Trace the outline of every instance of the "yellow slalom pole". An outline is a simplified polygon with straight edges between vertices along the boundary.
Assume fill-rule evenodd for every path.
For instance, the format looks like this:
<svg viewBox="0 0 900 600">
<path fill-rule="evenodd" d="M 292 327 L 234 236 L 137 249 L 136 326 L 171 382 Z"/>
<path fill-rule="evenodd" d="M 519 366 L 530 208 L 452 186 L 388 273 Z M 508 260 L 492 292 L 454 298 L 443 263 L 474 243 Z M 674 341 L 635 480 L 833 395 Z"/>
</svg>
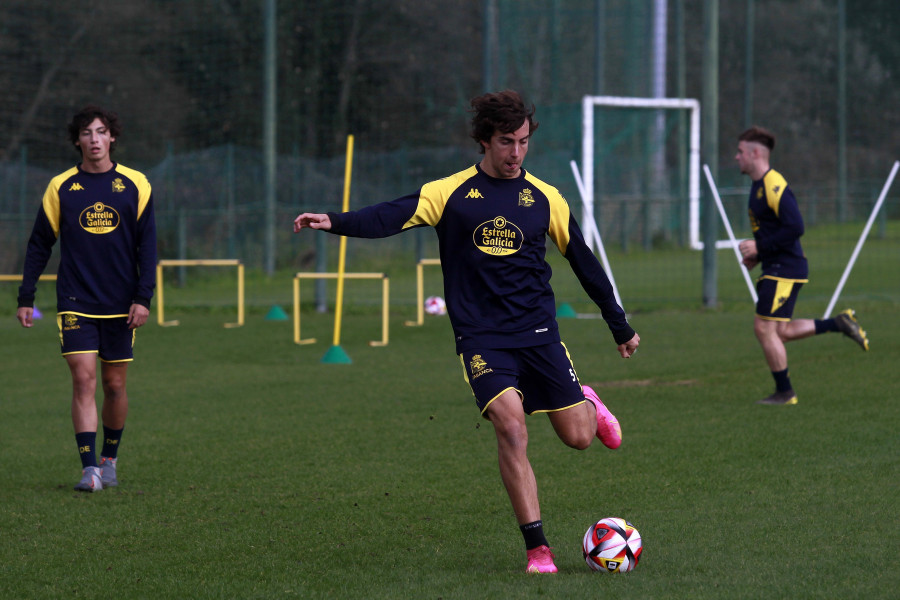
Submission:
<svg viewBox="0 0 900 600">
<path fill-rule="evenodd" d="M 350 359 L 340 347 L 341 320 L 343 299 L 344 279 L 347 237 L 341 236 L 340 242 L 337 281 L 337 292 L 333 341 L 333 346 L 326 353 L 321 362 L 332 363 L 337 362 L 344 363 L 351 363 Z M 354 138 L 352 134 L 347 136 L 346 158 L 342 212 L 347 212 L 349 208 L 349 202 Z"/>
</svg>

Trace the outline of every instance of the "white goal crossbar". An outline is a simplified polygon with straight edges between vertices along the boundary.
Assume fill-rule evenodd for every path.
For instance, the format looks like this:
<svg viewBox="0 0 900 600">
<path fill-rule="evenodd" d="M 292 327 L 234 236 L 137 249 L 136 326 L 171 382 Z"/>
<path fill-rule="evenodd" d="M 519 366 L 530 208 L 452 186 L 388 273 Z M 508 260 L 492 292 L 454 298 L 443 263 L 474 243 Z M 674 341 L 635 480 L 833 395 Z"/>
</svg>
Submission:
<svg viewBox="0 0 900 600">
<path fill-rule="evenodd" d="M 582 170 L 584 189 L 584 205 L 582 217 L 583 221 L 593 217 L 594 211 L 594 108 L 598 106 L 671 110 L 687 110 L 690 114 L 689 166 L 689 239 L 691 249 L 702 249 L 703 245 L 699 238 L 700 178 L 700 104 L 698 100 L 687 98 L 653 98 L 602 96 L 588 96 L 583 96 L 582 107 L 583 112 L 582 161 Z M 600 247 L 600 242 L 589 228 L 584 232 L 589 236 L 588 243 Z"/>
</svg>

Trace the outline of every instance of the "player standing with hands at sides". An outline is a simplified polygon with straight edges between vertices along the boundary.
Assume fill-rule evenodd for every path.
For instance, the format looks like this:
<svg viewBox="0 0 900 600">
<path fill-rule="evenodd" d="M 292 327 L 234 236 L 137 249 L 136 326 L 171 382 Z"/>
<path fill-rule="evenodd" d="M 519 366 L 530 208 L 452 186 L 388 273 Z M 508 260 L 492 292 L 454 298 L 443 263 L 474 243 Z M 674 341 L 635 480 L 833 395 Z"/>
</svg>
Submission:
<svg viewBox="0 0 900 600">
<path fill-rule="evenodd" d="M 471 135 L 484 155 L 481 162 L 446 178 L 425 184 L 416 193 L 347 213 L 301 214 L 294 220 L 294 233 L 308 227 L 350 237 L 382 238 L 419 226 L 433 226 L 438 236 L 446 302 L 463 371 L 483 417 L 493 424 L 497 440 L 500 474 L 525 541 L 528 573 L 556 573 L 554 558 L 543 531 L 536 481 L 527 453 L 528 435 L 525 414 L 546 413 L 558 436 L 568 447 L 587 449 L 596 435 L 609 449 L 621 444 L 620 424 L 590 387 L 581 385 L 568 352 L 559 335 L 554 294 L 549 284 L 551 270 L 545 259 L 547 235 L 567 260 L 588 295 L 598 305 L 623 358 L 628 358 L 637 350 L 640 338 L 628 324 L 605 272 L 586 243 L 566 201 L 557 190 L 521 167 L 538 124 L 534 119 L 534 107 L 527 107 L 515 91 L 484 94 L 471 100 Z"/>
<path fill-rule="evenodd" d="M 68 126 L 70 141 L 81 154 L 81 163 L 53 178 L 48 185 L 28 243 L 22 283 L 19 289 L 17 317 L 23 327 L 32 327 L 36 283 L 47 264 L 56 240 L 60 239 L 60 261 L 57 280 L 57 319 L 61 351 L 71 372 L 73 390 L 71 407 L 75 436 L 82 463 L 82 478 L 74 489 L 91 493 L 118 484 L 116 472 L 117 453 L 128 411 L 126 380 L 128 363 L 132 361 L 135 330 L 146 323 L 155 283 L 156 233 L 151 187 L 144 175 L 112 161 L 111 155 L 121 128 L 116 114 L 95 106 L 88 106 L 75 115 Z M 99 465 L 95 449 L 98 421 L 96 394 L 98 356 L 100 360 L 103 395 L 102 418 L 104 438 Z"/>
<path fill-rule="evenodd" d="M 783 175 L 770 168 L 770 154 L 775 145 L 775 137 L 762 127 L 753 127 L 741 133 L 735 158 L 741 171 L 752 179 L 749 201 L 749 215 L 754 239 L 742 241 L 739 246 L 743 263 L 749 270 L 762 263 L 762 274 L 757 283 L 758 300 L 754 325 L 754 330 L 776 384 L 776 391 L 757 403 L 773 405 L 790 405 L 798 402 L 789 377 L 785 342 L 829 332 L 841 332 L 855 341 L 867 352 L 869 346 L 865 331 L 858 324 L 853 310 L 847 309 L 835 317 L 823 320 L 805 319 L 792 320 L 793 309 L 800 289 L 808 279 L 808 264 L 800 243 L 804 226 L 797 202 Z"/>
</svg>

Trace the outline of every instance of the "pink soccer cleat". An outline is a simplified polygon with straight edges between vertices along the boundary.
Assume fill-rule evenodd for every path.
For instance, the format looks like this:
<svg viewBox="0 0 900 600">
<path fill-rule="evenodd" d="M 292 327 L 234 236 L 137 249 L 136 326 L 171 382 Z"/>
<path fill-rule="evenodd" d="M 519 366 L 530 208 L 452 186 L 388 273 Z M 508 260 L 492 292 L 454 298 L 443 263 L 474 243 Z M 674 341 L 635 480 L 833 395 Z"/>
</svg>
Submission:
<svg viewBox="0 0 900 600">
<path fill-rule="evenodd" d="M 594 404 L 596 410 L 597 422 L 597 428 L 596 435 L 607 448 L 616 449 L 621 445 L 622 439 L 621 428 L 616 418 L 603 403 L 593 389 L 586 385 L 582 385 L 585 398 Z"/>
<path fill-rule="evenodd" d="M 545 545 L 527 551 L 528 560 L 526 569 L 526 573 L 557 573 L 558 570 L 553 560 L 554 556 L 549 547 Z"/>
</svg>

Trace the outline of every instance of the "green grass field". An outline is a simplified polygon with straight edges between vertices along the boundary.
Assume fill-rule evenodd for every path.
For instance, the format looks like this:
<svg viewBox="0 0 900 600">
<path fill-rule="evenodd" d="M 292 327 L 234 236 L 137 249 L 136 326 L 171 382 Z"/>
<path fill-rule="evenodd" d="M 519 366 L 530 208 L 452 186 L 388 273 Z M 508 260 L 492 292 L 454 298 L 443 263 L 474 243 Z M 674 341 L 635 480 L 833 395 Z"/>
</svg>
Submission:
<svg viewBox="0 0 900 600">
<path fill-rule="evenodd" d="M 167 289 L 167 318 L 181 318 L 182 326 L 162 329 L 153 319 L 137 334 L 136 359 L 129 372 L 130 415 L 120 454 L 120 486 L 90 496 L 72 491 L 80 470 L 69 415 L 70 377 L 56 345 L 56 324 L 49 315 L 28 332 L 14 321 L 11 286 L 0 303 L 9 317 L 0 321 L 0 440 L 5 476 L 0 497 L 0 598 L 716 598 L 894 598 L 900 588 L 900 413 L 896 367 L 900 360 L 900 328 L 896 301 L 857 296 L 853 303 L 872 341 L 869 354 L 834 333 L 789 345 L 792 378 L 801 402 L 792 408 L 755 405 L 773 386 L 753 333 L 750 297 L 715 311 L 682 308 L 637 311 L 630 320 L 643 339 L 636 357 L 622 361 L 602 320 L 560 320 L 561 329 L 582 381 L 595 387 L 623 424 L 624 444 L 617 452 L 596 445 L 583 453 L 564 447 L 543 416 L 530 417 L 530 456 L 538 478 L 545 528 L 561 572 L 555 576 L 525 576 L 523 544 L 498 474 L 492 426 L 479 417 L 455 355 L 448 320 L 431 316 L 420 329 L 401 325 L 413 315 L 410 269 L 394 268 L 390 345 L 371 349 L 366 341 L 381 338 L 376 306 L 377 284 L 350 281 L 341 344 L 354 362 L 350 365 L 321 364 L 332 337 L 332 316 L 304 311 L 302 335 L 318 337 L 318 345 L 295 346 L 290 321 L 264 321 L 265 309 L 278 302 L 290 313 L 290 277 L 273 282 L 255 274 L 248 281 L 249 308 L 245 328 L 224 329 L 222 323 L 233 320 L 233 277 L 199 277 L 184 289 Z M 615 576 L 591 572 L 581 559 L 581 535 L 594 520 L 607 516 L 627 517 L 642 533 L 645 551 L 635 572 Z M 819 316 L 826 302 L 816 293 L 800 298 L 796 316 Z M 558 267 L 559 299 L 582 302 Z M 52 287 L 41 288 L 42 308 L 52 301 Z"/>
</svg>

